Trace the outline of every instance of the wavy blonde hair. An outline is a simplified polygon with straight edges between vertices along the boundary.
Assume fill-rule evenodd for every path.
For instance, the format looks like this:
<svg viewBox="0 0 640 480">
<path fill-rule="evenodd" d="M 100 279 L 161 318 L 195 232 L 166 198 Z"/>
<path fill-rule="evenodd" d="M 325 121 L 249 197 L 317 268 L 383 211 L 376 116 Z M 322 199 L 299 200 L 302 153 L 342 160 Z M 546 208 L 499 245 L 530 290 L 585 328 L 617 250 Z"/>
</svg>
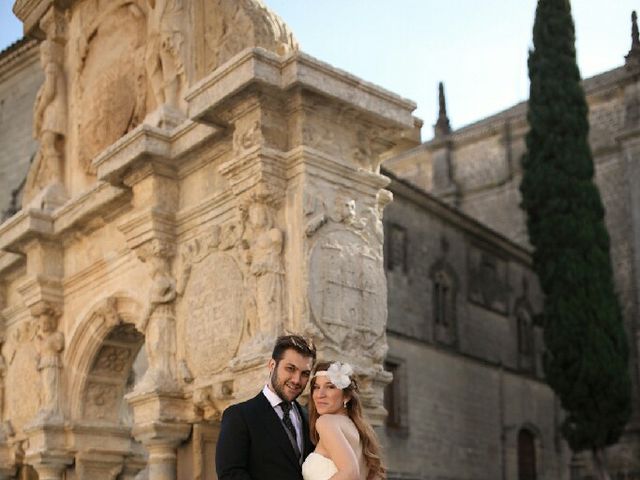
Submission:
<svg viewBox="0 0 640 480">
<path fill-rule="evenodd" d="M 382 461 L 380 444 L 376 435 L 372 428 L 364 418 L 362 411 L 362 406 L 358 391 L 358 387 L 355 379 L 351 379 L 350 385 L 343 389 L 343 394 L 350 397 L 346 407 L 347 415 L 353 422 L 359 434 L 363 454 L 368 471 L 367 480 L 378 480 L 386 478 L 386 469 Z M 315 376 L 312 376 L 310 383 L 311 392 L 308 407 L 309 414 L 310 434 L 312 442 L 316 445 L 320 439 L 315 425 L 319 415 L 315 407 L 312 395 L 314 386 L 316 382 Z M 315 368 L 314 373 L 327 370 L 332 362 L 319 362 Z"/>
</svg>

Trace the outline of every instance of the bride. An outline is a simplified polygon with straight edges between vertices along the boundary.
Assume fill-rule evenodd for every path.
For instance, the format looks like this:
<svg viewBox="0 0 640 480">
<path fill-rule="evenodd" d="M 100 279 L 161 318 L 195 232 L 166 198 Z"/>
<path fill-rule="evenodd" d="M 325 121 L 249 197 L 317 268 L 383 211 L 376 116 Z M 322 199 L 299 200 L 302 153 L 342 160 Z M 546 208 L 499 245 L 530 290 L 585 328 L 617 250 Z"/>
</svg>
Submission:
<svg viewBox="0 0 640 480">
<path fill-rule="evenodd" d="M 379 480 L 385 478 L 385 469 L 381 461 L 379 443 L 373 430 L 364 419 L 356 382 L 353 376 L 353 368 L 348 364 L 321 362 L 316 367 L 311 379 L 311 400 L 309 404 L 309 419 L 311 439 L 316 446 L 315 451 L 308 456 L 302 466 L 303 480 Z"/>
</svg>

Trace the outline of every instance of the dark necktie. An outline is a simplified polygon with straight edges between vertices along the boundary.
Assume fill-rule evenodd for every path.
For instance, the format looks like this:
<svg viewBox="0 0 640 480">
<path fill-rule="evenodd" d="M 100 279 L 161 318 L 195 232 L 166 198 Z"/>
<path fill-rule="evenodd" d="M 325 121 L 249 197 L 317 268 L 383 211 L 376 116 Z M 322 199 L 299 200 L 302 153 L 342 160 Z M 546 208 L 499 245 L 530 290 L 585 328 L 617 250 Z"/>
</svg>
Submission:
<svg viewBox="0 0 640 480">
<path fill-rule="evenodd" d="M 296 455 L 300 456 L 300 452 L 299 448 L 297 444 L 297 435 L 296 430 L 293 424 L 290 416 L 290 412 L 292 408 L 292 404 L 288 402 L 282 402 L 280 405 L 282 409 L 283 413 L 283 422 L 288 431 L 290 439 Z"/>
</svg>

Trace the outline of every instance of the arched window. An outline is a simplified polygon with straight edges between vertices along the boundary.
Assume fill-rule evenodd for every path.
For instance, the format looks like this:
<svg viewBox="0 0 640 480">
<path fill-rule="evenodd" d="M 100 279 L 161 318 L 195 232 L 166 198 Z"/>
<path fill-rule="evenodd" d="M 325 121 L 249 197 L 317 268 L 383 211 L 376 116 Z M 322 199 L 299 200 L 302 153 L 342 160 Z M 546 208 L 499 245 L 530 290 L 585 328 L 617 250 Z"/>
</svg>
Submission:
<svg viewBox="0 0 640 480">
<path fill-rule="evenodd" d="M 536 480 L 537 476 L 536 469 L 536 453 L 535 436 L 530 430 L 523 428 L 518 432 L 518 480 Z"/>
</svg>

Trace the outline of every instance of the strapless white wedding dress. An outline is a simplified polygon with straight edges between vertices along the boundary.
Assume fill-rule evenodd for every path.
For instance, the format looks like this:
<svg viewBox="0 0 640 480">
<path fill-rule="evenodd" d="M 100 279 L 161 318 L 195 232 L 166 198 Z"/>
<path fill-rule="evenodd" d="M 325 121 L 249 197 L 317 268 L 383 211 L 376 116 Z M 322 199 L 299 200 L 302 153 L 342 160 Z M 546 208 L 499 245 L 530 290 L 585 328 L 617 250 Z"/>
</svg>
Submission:
<svg viewBox="0 0 640 480">
<path fill-rule="evenodd" d="M 327 480 L 337 472 L 337 468 L 333 461 L 326 457 L 317 453 L 313 452 L 308 455 L 302 465 L 302 474 L 304 480 Z"/>
</svg>

